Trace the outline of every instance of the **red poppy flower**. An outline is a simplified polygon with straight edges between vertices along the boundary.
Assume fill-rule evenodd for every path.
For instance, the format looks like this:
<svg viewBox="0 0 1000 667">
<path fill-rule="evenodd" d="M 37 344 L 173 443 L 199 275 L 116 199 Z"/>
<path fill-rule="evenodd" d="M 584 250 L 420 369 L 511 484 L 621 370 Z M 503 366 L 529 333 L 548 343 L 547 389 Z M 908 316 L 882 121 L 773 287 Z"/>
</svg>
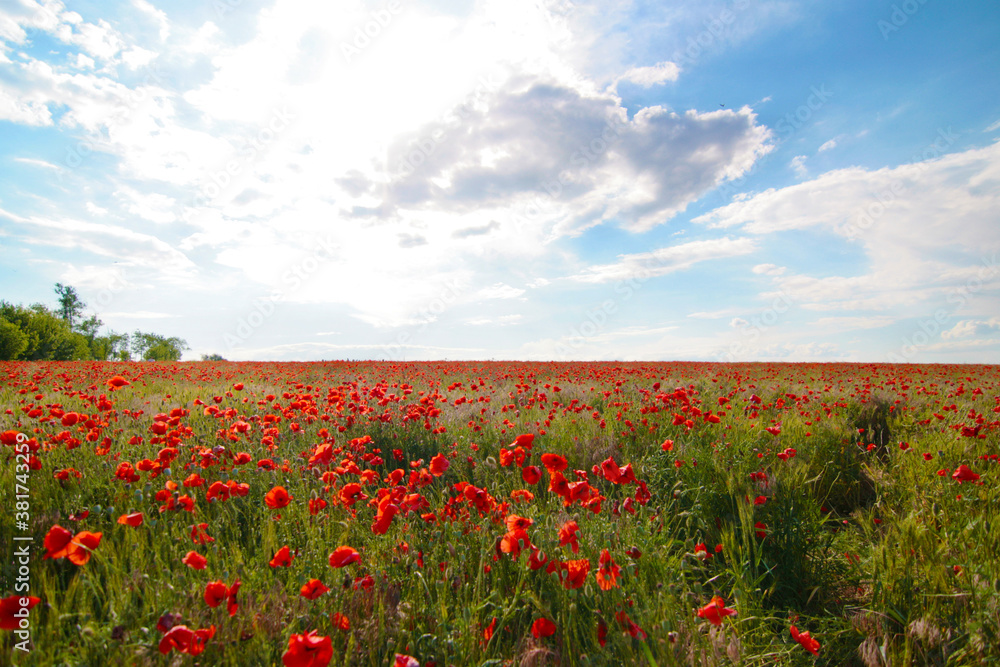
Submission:
<svg viewBox="0 0 1000 667">
<path fill-rule="evenodd" d="M 533 444 L 534 434 L 523 434 L 518 436 L 517 436 L 511 446 L 517 446 L 522 447 L 526 449 L 530 449 Z"/>
<path fill-rule="evenodd" d="M 541 455 L 541 461 L 550 474 L 561 471 L 567 468 L 568 463 L 564 456 L 550 453 L 546 453 Z"/>
<path fill-rule="evenodd" d="M 52 526 L 46 535 L 43 544 L 47 550 L 42 559 L 54 558 L 58 559 L 66 556 L 71 541 L 73 537 L 72 532 L 56 524 Z"/>
<path fill-rule="evenodd" d="M 330 590 L 319 579 L 310 579 L 300 588 L 300 596 L 310 600 L 315 600 L 324 593 Z"/>
<path fill-rule="evenodd" d="M 347 507 L 353 506 L 356 502 L 365 500 L 369 497 L 363 493 L 361 484 L 353 482 L 345 484 L 339 493 L 339 497 L 342 504 Z"/>
<path fill-rule="evenodd" d="M 290 566 L 295 557 L 290 552 L 290 550 L 287 545 L 280 548 L 274 555 L 269 563 L 270 567 L 274 568 L 277 567 L 286 567 Z"/>
<path fill-rule="evenodd" d="M 266 504 L 272 509 L 280 509 L 288 505 L 292 498 L 283 486 L 275 486 L 266 494 L 265 499 Z"/>
<path fill-rule="evenodd" d="M 498 618 L 494 616 L 491 621 L 491 622 L 487 627 L 483 629 L 482 634 L 483 639 L 485 642 L 489 642 L 494 634 Z"/>
<path fill-rule="evenodd" d="M 346 631 L 350 630 L 351 625 L 348 617 L 340 612 L 336 612 L 331 615 L 331 622 L 333 626 L 341 630 Z"/>
<path fill-rule="evenodd" d="M 206 500 L 211 501 L 217 499 L 220 501 L 228 500 L 231 492 L 230 488 L 227 484 L 217 480 L 210 485 L 206 493 Z"/>
<path fill-rule="evenodd" d="M 175 625 L 169 629 L 159 643 L 159 651 L 163 654 L 167 654 L 173 649 L 192 655 L 197 655 L 203 652 L 207 640 L 213 637 L 215 633 L 215 626 L 213 625 L 208 628 L 193 631 L 184 625 Z"/>
<path fill-rule="evenodd" d="M 329 562 L 332 567 L 337 568 L 342 568 L 352 563 L 360 561 L 360 555 L 358 551 L 351 547 L 347 546 L 341 546 L 334 550 L 329 557 Z"/>
<path fill-rule="evenodd" d="M 564 587 L 568 589 L 573 589 L 580 588 L 585 582 L 590 569 L 590 563 L 588 559 L 581 559 L 577 560 L 570 560 L 563 564 L 563 569 L 566 575 L 564 583 Z"/>
<path fill-rule="evenodd" d="M 10 630 L 19 629 L 21 619 L 29 618 L 24 610 L 30 610 L 40 602 L 40 598 L 32 596 L 13 595 L 6 598 L 0 599 L 0 629 Z"/>
<path fill-rule="evenodd" d="M 528 562 L 529 568 L 535 572 L 545 566 L 548 560 L 547 554 L 537 548 L 532 550 Z"/>
<path fill-rule="evenodd" d="M 815 655 L 818 655 L 820 644 L 817 640 L 811 637 L 809 631 L 799 632 L 795 625 L 790 625 L 790 633 L 793 639 L 799 643 L 805 649 Z"/>
<path fill-rule="evenodd" d="M 108 388 L 113 391 L 122 387 L 130 385 L 130 382 L 126 380 L 120 376 L 115 376 L 107 381 Z"/>
<path fill-rule="evenodd" d="M 119 524 L 126 525 L 133 527 L 138 527 L 143 523 L 144 517 L 142 511 L 130 514 L 126 514 L 119 517 L 117 521 Z"/>
<path fill-rule="evenodd" d="M 319 498 L 314 498 L 309 501 L 308 505 L 309 511 L 311 515 L 316 515 L 323 509 L 328 505 L 325 499 Z"/>
<path fill-rule="evenodd" d="M 597 629 L 597 635 L 598 641 L 601 647 L 604 647 L 606 644 L 606 638 L 608 629 L 606 624 L 599 619 Z"/>
<path fill-rule="evenodd" d="M 541 478 L 541 470 L 536 466 L 527 466 L 522 469 L 522 478 L 524 482 L 530 485 L 537 484 Z"/>
<path fill-rule="evenodd" d="M 709 603 L 697 611 L 697 616 L 705 619 L 714 625 L 721 626 L 723 617 L 738 614 L 735 610 L 726 608 L 723 598 L 714 595 Z"/>
<path fill-rule="evenodd" d="M 207 584 L 204 593 L 204 600 L 209 607 L 214 608 L 220 605 L 227 598 L 229 590 L 225 583 L 221 581 L 215 581 Z"/>
<path fill-rule="evenodd" d="M 215 541 L 215 538 L 211 537 L 206 531 L 209 524 L 206 523 L 192 525 L 190 534 L 191 540 L 195 543 L 201 545 Z"/>
<path fill-rule="evenodd" d="M 76 565 L 81 566 L 85 564 L 90 560 L 92 553 L 98 546 L 102 537 L 102 533 L 93 533 L 89 531 L 82 531 L 74 536 L 66 553 L 66 558 Z"/>
<path fill-rule="evenodd" d="M 242 582 L 237 578 L 229 589 L 227 597 L 227 611 L 230 617 L 234 616 L 238 609 L 237 594 Z"/>
<path fill-rule="evenodd" d="M 556 471 L 556 472 L 551 473 L 550 478 L 549 490 L 557 495 L 561 496 L 565 499 L 569 496 L 570 492 L 568 480 L 565 477 L 561 472 Z"/>
<path fill-rule="evenodd" d="M 962 463 L 955 471 L 952 475 L 952 478 L 960 483 L 970 481 L 976 481 L 980 479 L 980 475 L 974 472 L 966 465 Z"/>
<path fill-rule="evenodd" d="M 292 634 L 289 639 L 288 647 L 282 658 L 283 666 L 288 667 L 327 667 L 332 657 L 332 640 L 327 636 L 318 636 L 316 629 L 303 634 Z"/>
<path fill-rule="evenodd" d="M 444 455 L 439 453 L 432 458 L 429 465 L 429 470 L 432 475 L 436 477 L 440 477 L 446 472 L 449 467 L 450 463 Z"/>
<path fill-rule="evenodd" d="M 556 632 L 556 625 L 550 620 L 543 617 L 536 620 L 532 625 L 531 632 L 536 639 L 550 636 Z"/>
<path fill-rule="evenodd" d="M 601 589 L 607 591 L 614 587 L 618 586 L 617 579 L 620 572 L 620 568 L 611 557 L 608 549 L 603 549 L 599 558 L 599 567 L 595 575 L 598 584 Z"/>
<path fill-rule="evenodd" d="M 580 529 L 576 521 L 571 520 L 564 523 L 559 530 L 559 546 L 570 545 L 572 551 L 575 555 L 579 550 L 579 546 L 578 542 Z"/>
<path fill-rule="evenodd" d="M 379 501 L 377 512 L 375 518 L 371 527 L 371 531 L 375 534 L 385 534 L 390 526 L 395 515 L 399 510 L 399 506 L 392 502 L 392 495 L 387 495 Z"/>
<path fill-rule="evenodd" d="M 208 560 L 203 556 L 192 550 L 190 551 L 182 558 L 182 562 L 192 568 L 198 570 L 205 569 Z"/>
</svg>

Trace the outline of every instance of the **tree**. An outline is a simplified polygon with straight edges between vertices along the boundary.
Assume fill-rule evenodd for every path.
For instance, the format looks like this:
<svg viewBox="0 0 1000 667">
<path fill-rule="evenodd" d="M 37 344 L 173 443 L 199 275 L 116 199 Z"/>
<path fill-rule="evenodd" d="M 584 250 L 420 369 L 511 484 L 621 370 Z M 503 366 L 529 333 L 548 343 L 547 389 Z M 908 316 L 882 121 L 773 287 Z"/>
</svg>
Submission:
<svg viewBox="0 0 1000 667">
<path fill-rule="evenodd" d="M 82 314 L 86 304 L 80 299 L 75 289 L 71 286 L 65 286 L 60 283 L 56 283 L 54 290 L 59 298 L 59 309 L 58 311 L 64 322 L 72 329 L 74 323 L 74 319 Z"/>
<path fill-rule="evenodd" d="M 226 359 L 221 355 L 217 353 L 210 354 L 203 354 L 201 358 L 202 361 L 226 361 Z"/>
<path fill-rule="evenodd" d="M 101 336 L 96 336 L 91 342 L 91 349 L 94 358 L 108 361 L 112 360 L 121 361 L 127 361 L 131 360 L 131 355 L 129 351 L 130 345 L 130 334 L 111 331 L 107 335 Z"/>
<path fill-rule="evenodd" d="M 60 317 L 41 304 L 34 304 L 28 308 L 0 301 L 0 319 L 16 326 L 24 337 L 25 344 L 14 359 L 21 360 L 70 360 L 91 358 L 88 342 L 83 335 L 72 331 Z"/>
<path fill-rule="evenodd" d="M 22 332 L 18 326 L 4 319 L 0 319 L 0 360 L 15 360 L 24 350 L 27 346 L 27 336 Z"/>
<path fill-rule="evenodd" d="M 94 341 L 98 331 L 104 324 L 96 315 L 91 315 L 90 317 L 80 322 L 75 328 L 76 331 L 84 335 L 90 343 Z"/>
<path fill-rule="evenodd" d="M 136 330 L 131 338 L 131 348 L 135 357 L 144 360 L 167 361 L 179 361 L 184 350 L 190 349 L 186 341 L 178 337 L 166 337 L 152 333 L 147 333 Z"/>
</svg>

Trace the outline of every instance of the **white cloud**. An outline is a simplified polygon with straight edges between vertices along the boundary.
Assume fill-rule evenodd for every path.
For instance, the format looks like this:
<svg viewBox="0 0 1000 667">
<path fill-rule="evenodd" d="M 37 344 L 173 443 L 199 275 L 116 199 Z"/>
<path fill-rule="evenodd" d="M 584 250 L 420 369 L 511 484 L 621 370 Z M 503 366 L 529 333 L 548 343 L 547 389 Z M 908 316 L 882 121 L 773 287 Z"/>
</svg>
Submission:
<svg viewBox="0 0 1000 667">
<path fill-rule="evenodd" d="M 774 282 L 806 310 L 854 309 L 886 311 L 945 300 L 951 292 L 972 281 L 979 281 L 982 291 L 995 290 L 1000 283 L 994 254 L 1000 249 L 1000 237 L 996 233 L 995 213 L 1000 207 L 1000 142 L 986 147 L 951 154 L 924 162 L 871 171 L 856 167 L 832 171 L 806 182 L 779 189 L 771 189 L 699 216 L 695 221 L 716 228 L 740 227 L 743 231 L 756 234 L 775 234 L 788 230 L 816 229 L 839 236 L 846 243 L 857 243 L 871 269 L 862 275 L 828 275 L 820 277 L 790 273 L 775 277 Z M 987 300 L 978 299 L 975 307 L 983 310 Z"/>
<path fill-rule="evenodd" d="M 170 34 L 170 24 L 167 16 L 165 12 L 157 8 L 146 0 L 132 0 L 133 5 L 149 17 L 159 27 L 159 37 L 160 41 L 166 41 Z"/>
<path fill-rule="evenodd" d="M 138 215 L 147 220 L 161 224 L 174 222 L 177 218 L 173 211 L 176 201 L 172 198 L 155 192 L 144 194 L 131 188 L 123 187 L 120 191 L 120 196 L 126 203 L 128 212 Z"/>
<path fill-rule="evenodd" d="M 177 317 L 170 313 L 140 310 L 132 312 L 114 312 L 102 313 L 102 317 L 114 318 L 123 320 L 138 319 L 165 319 Z"/>
<path fill-rule="evenodd" d="M 23 158 L 19 157 L 14 159 L 14 161 L 36 167 L 53 170 L 61 170 L 59 166 L 43 160 L 31 158 Z"/>
<path fill-rule="evenodd" d="M 962 320 L 956 323 L 951 329 L 941 332 L 941 339 L 962 339 L 974 336 L 982 336 L 1000 330 L 1000 317 L 996 317 L 988 320 Z"/>
<path fill-rule="evenodd" d="M 619 256 L 619 261 L 613 264 L 592 266 L 570 278 L 575 281 L 587 283 L 598 283 L 636 278 L 643 280 L 688 268 L 700 262 L 749 254 L 757 248 L 755 242 L 747 238 L 732 239 L 725 237 L 716 240 L 695 241 L 679 245 L 662 248 L 646 253 L 639 253 Z"/>
<path fill-rule="evenodd" d="M 832 149 L 836 147 L 838 143 L 837 139 L 830 139 L 824 143 L 818 148 L 818 152 L 823 152 Z"/>
<path fill-rule="evenodd" d="M 513 314 L 496 317 L 479 317 L 466 320 L 464 324 L 472 326 L 506 326 L 516 324 L 523 319 L 523 315 L 519 314 Z"/>
<path fill-rule="evenodd" d="M 736 310 L 737 309 L 728 308 L 712 311 L 700 311 L 688 314 L 687 317 L 693 319 L 721 319 L 733 315 Z"/>
<path fill-rule="evenodd" d="M 652 66 L 638 67 L 630 69 L 618 79 L 616 83 L 622 81 L 628 81 L 646 88 L 665 83 L 665 82 L 677 80 L 681 69 L 673 62 L 665 61 Z"/>
<path fill-rule="evenodd" d="M 808 170 L 805 165 L 805 161 L 808 157 L 804 155 L 798 155 L 793 157 L 790 162 L 790 166 L 799 178 L 805 178 L 808 174 Z"/>
<path fill-rule="evenodd" d="M 515 288 L 501 282 L 499 282 L 480 290 L 474 295 L 474 298 L 481 299 L 511 299 L 519 297 L 525 293 L 525 289 Z"/>
<path fill-rule="evenodd" d="M 846 316 L 842 317 L 822 317 L 811 323 L 810 328 L 826 333 L 835 333 L 852 330 L 882 328 L 890 325 L 896 322 L 896 318 L 887 316 Z"/>
<path fill-rule="evenodd" d="M 752 271 L 754 274 L 771 276 L 779 276 L 786 272 L 786 267 L 779 266 L 769 263 L 765 263 L 753 266 Z"/>
</svg>

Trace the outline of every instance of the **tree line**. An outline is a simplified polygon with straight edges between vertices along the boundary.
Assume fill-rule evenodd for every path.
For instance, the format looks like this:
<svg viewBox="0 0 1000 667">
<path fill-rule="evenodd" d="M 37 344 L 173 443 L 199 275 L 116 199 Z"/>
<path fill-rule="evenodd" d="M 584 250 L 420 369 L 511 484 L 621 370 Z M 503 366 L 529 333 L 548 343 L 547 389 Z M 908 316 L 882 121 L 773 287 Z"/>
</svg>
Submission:
<svg viewBox="0 0 1000 667">
<path fill-rule="evenodd" d="M 89 360 L 122 361 L 137 360 L 178 361 L 189 347 L 185 339 L 136 330 L 132 333 L 120 333 L 110 330 L 103 334 L 98 333 L 104 324 L 95 313 L 84 318 L 85 304 L 73 287 L 57 283 L 54 289 L 58 297 L 58 306 L 53 310 L 40 303 L 25 306 L 0 300 L 0 360 Z"/>
</svg>

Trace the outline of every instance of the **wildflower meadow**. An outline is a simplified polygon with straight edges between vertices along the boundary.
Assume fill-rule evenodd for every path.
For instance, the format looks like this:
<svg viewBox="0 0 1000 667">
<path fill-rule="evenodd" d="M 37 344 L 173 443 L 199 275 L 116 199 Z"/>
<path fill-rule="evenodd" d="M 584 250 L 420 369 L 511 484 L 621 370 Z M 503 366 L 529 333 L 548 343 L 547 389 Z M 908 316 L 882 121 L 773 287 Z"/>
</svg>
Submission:
<svg viewBox="0 0 1000 667">
<path fill-rule="evenodd" d="M 985 665 L 1000 662 L 1000 528 L 997 485 L 1000 367 L 970 365 L 454 362 L 183 363 L 0 362 L 0 498 L 5 502 L 0 517 L 0 663 L 19 665 L 513 666 L 517 665 Z"/>
</svg>

